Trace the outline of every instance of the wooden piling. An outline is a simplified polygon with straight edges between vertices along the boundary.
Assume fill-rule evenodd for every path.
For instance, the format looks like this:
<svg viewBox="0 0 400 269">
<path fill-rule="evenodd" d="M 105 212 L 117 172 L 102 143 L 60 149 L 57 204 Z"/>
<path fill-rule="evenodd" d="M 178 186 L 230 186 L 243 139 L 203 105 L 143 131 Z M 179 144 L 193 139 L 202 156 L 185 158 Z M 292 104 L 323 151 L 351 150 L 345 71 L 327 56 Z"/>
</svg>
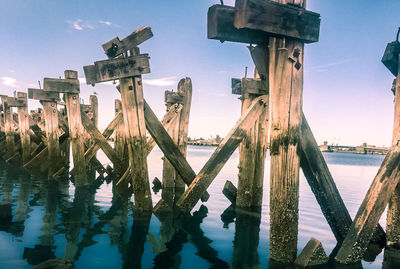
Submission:
<svg viewBox="0 0 400 269">
<path fill-rule="evenodd" d="M 30 128 L 28 110 L 28 106 L 23 106 L 25 107 L 18 107 L 18 112 L 19 130 L 21 142 L 22 152 L 22 156 L 23 164 L 24 164 L 30 160 L 31 156 L 31 141 L 29 132 Z M 27 102 L 27 94 L 22 92 L 18 92 L 18 97 L 19 99 L 23 99 L 26 104 Z"/>
<path fill-rule="evenodd" d="M 400 247 L 400 185 L 397 185 L 390 199 L 387 214 L 387 221 L 386 230 L 387 240 L 386 244 L 397 248 Z M 397 76 L 395 87 L 395 91 L 394 106 L 394 120 L 392 140 L 392 146 L 398 145 L 400 136 L 400 72 Z M 400 61 L 397 62 L 400 67 L 400 62 Z M 400 56 L 399 54 L 398 59 L 400 60 Z"/>
<path fill-rule="evenodd" d="M 6 145 L 6 157 L 10 157 L 14 154 L 15 150 L 14 146 L 15 144 L 15 130 L 13 127 L 13 122 L 12 109 L 6 102 L 5 103 L 3 98 L 2 98 L 4 114 L 5 125 Z"/>
<path fill-rule="evenodd" d="M 281 263 L 291 263 L 296 259 L 297 251 L 298 227 L 299 181 L 299 169 L 300 163 L 298 145 L 300 139 L 301 125 L 303 78 L 303 68 L 296 69 L 295 64 L 288 58 L 297 50 L 299 54 L 299 60 L 302 63 L 304 44 L 298 41 L 288 39 L 284 40 L 275 38 L 270 38 L 269 47 L 269 54 L 270 58 L 269 67 L 269 71 L 271 107 L 271 130 L 270 147 L 271 159 L 270 182 L 270 259 L 274 260 Z"/>
<path fill-rule="evenodd" d="M 43 112 L 45 123 L 47 141 L 48 153 L 49 171 L 49 175 L 51 175 L 58 170 L 60 165 L 59 160 L 60 160 L 59 129 L 58 114 L 57 105 L 56 101 L 40 101 L 43 107 Z"/>
<path fill-rule="evenodd" d="M 124 124 L 122 120 L 121 123 L 115 128 L 114 139 L 114 148 L 118 156 L 121 161 L 121 164 L 124 170 L 128 169 L 129 165 L 129 157 L 128 150 L 126 142 L 124 135 Z M 115 114 L 122 113 L 122 105 L 120 100 L 115 100 Z"/>
<path fill-rule="evenodd" d="M 267 148 L 268 132 L 268 110 L 266 109 L 254 123 L 253 127 L 249 129 L 246 135 L 240 145 L 239 150 L 239 163 L 238 186 L 236 205 L 239 207 L 262 207 L 262 201 L 264 174 L 264 167 Z M 260 50 L 264 52 L 267 52 L 265 47 L 259 47 L 250 49 L 257 67 L 261 70 L 261 91 L 258 93 L 250 93 L 250 90 L 245 85 L 248 80 L 247 78 L 242 79 L 242 114 L 245 112 L 253 100 L 259 96 L 268 93 L 268 84 L 266 79 L 268 76 L 266 67 L 268 64 L 268 60 L 267 53 L 261 54 L 266 57 L 255 56 L 255 51 Z"/>
<path fill-rule="evenodd" d="M 141 211 L 152 211 L 152 204 L 150 188 L 146 155 L 146 145 L 147 141 L 146 136 L 146 128 L 144 116 L 142 80 L 140 76 L 136 77 L 122 78 L 120 80 L 120 85 L 121 99 L 124 119 L 125 135 L 128 145 L 130 162 L 132 166 L 130 170 L 136 210 Z"/>
<path fill-rule="evenodd" d="M 74 171 L 75 185 L 78 186 L 83 186 L 88 185 L 84 155 L 85 151 L 84 142 L 84 129 L 81 120 L 80 102 L 79 97 L 79 93 L 64 93 L 64 96 L 67 110 L 69 129 L 69 134 L 71 141 L 72 147 L 72 151 L 75 173 Z M 66 70 L 65 73 L 65 79 L 78 79 L 78 75 L 76 71 Z"/>
</svg>

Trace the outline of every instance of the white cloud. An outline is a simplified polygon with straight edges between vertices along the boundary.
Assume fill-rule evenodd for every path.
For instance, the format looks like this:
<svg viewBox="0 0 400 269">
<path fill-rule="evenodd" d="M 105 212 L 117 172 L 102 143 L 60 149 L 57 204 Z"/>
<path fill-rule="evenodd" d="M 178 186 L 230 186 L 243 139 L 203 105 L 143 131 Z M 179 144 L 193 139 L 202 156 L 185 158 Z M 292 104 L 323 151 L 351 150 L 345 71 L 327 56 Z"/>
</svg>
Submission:
<svg viewBox="0 0 400 269">
<path fill-rule="evenodd" d="M 91 24 L 86 22 L 85 22 L 81 19 L 77 19 L 73 21 L 67 21 L 67 23 L 71 25 L 73 29 L 80 31 L 81 31 L 85 29 L 90 29 L 92 30 L 96 28 Z"/>
<path fill-rule="evenodd" d="M 143 82 L 145 84 L 153 86 L 169 86 L 176 85 L 178 81 L 178 78 L 176 77 L 163 77 L 165 78 L 151 79 L 144 79 Z"/>
<path fill-rule="evenodd" d="M 118 28 L 120 27 L 120 25 L 112 23 L 113 22 L 100 20 L 99 22 L 98 20 L 98 23 L 108 26 L 112 26 Z"/>
<path fill-rule="evenodd" d="M 1 82 L 2 84 L 10 87 L 17 88 L 19 87 L 19 85 L 16 79 L 11 77 L 1 77 Z"/>
</svg>

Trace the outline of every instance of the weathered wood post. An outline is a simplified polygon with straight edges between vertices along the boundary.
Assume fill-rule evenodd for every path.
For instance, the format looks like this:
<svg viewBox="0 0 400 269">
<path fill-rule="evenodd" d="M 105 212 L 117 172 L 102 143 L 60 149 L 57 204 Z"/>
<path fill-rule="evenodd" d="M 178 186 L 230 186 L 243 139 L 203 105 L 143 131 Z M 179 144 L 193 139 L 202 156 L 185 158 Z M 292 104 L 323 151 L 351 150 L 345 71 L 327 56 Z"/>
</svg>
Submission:
<svg viewBox="0 0 400 269">
<path fill-rule="evenodd" d="M 137 46 L 153 36 L 150 27 L 142 27 L 120 41 L 117 37 L 103 45 L 103 48 L 109 58 L 109 60 L 95 62 L 93 66 L 84 66 L 87 84 L 92 84 L 119 79 L 122 107 L 124 120 L 125 134 L 128 144 L 130 164 L 130 173 L 135 202 L 135 209 L 138 211 L 152 211 L 152 204 L 150 188 L 148 177 L 146 142 L 146 127 L 144 118 L 142 81 L 141 75 L 150 72 L 148 54 L 139 54 L 139 50 Z M 114 58 L 122 54 L 125 57 Z M 132 54 L 128 58 L 128 51 Z"/>
<path fill-rule="evenodd" d="M 91 107 L 92 115 L 92 121 L 96 128 L 98 128 L 98 113 L 99 115 L 98 108 L 98 99 L 96 95 L 90 95 L 90 101 L 89 103 Z"/>
<path fill-rule="evenodd" d="M 13 127 L 13 124 L 12 109 L 7 103 L 7 97 L 2 97 L 2 103 L 4 114 L 5 125 L 6 145 L 6 157 L 9 157 L 13 155 L 15 151 L 15 131 Z"/>
<path fill-rule="evenodd" d="M 164 200 L 168 201 L 170 205 L 173 200 L 173 196 L 175 185 L 176 176 L 175 169 L 164 155 L 163 162 L 162 180 L 163 186 L 162 195 Z M 177 103 L 183 104 L 183 97 L 176 92 L 170 91 L 165 91 L 165 102 L 167 111 L 174 105 Z M 176 145 L 178 143 L 179 137 L 179 121 L 176 121 L 174 125 L 170 129 L 168 133 Z M 182 112 L 181 109 L 179 113 L 179 119 Z"/>
<path fill-rule="evenodd" d="M 17 95 L 18 100 L 22 100 L 22 102 L 26 105 L 18 107 L 18 112 L 19 130 L 21 142 L 22 152 L 22 160 L 24 165 L 31 157 L 31 144 L 29 130 L 30 128 L 28 111 L 27 100 L 27 94 L 22 92 L 18 92 Z"/>
<path fill-rule="evenodd" d="M 122 168 L 126 171 L 127 168 L 128 170 L 129 164 L 129 159 L 128 148 L 126 142 L 126 140 L 124 134 L 125 133 L 124 128 L 124 123 L 122 122 L 115 128 L 114 143 L 114 148 L 121 161 Z M 117 99 L 116 101 L 115 99 L 115 115 L 119 114 L 117 113 L 122 113 L 122 105 L 121 101 Z"/>
<path fill-rule="evenodd" d="M 261 207 L 262 203 L 262 190 L 264 178 L 264 166 L 267 148 L 268 130 L 268 109 L 265 109 L 258 119 L 254 122 L 254 126 L 248 130 L 246 135 L 240 145 L 239 150 L 239 163 L 238 186 L 236 201 L 237 207 Z M 245 112 L 253 100 L 259 96 L 268 94 L 268 85 L 264 83 L 266 76 L 263 75 L 264 80 L 258 79 L 253 79 L 243 78 L 242 80 L 232 79 L 232 93 L 237 94 L 241 94 L 242 106 L 242 114 Z M 267 61 L 266 57 L 263 61 Z"/>
<path fill-rule="evenodd" d="M 88 184 L 86 173 L 85 159 L 84 156 L 85 151 L 84 142 L 84 130 L 81 119 L 81 115 L 79 95 L 80 89 L 77 71 L 65 70 L 64 75 L 66 79 L 60 79 L 44 78 L 44 91 L 64 93 L 64 98 L 65 100 L 68 118 L 69 132 L 69 136 L 71 140 L 74 166 L 74 170 L 75 186 L 84 186 Z"/>
<path fill-rule="evenodd" d="M 389 202 L 387 213 L 387 218 L 386 233 L 387 239 L 386 243 L 388 246 L 399 247 L 400 245 L 400 185 L 397 185 L 396 189 L 395 189 Z M 396 81 L 395 85 L 394 100 L 394 120 L 392 140 L 392 146 L 395 146 L 399 144 L 400 134 L 400 71 L 399 67 Z M 398 57 L 398 66 L 400 66 L 400 54 L 396 57 Z"/>
</svg>

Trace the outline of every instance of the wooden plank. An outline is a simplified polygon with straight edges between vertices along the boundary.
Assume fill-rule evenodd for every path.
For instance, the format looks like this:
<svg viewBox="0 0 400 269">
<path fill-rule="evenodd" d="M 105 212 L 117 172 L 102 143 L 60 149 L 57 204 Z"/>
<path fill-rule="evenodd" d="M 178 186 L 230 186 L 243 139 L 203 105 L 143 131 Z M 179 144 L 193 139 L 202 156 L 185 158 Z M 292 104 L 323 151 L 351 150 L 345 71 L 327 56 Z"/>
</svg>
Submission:
<svg viewBox="0 0 400 269">
<path fill-rule="evenodd" d="M 268 101 L 268 100 L 265 96 L 261 96 L 256 98 L 248 109 L 247 112 L 242 114 L 242 115 L 230 132 L 220 144 L 211 157 L 203 167 L 196 177 L 182 196 L 177 202 L 177 206 L 181 212 L 186 213 L 190 212 L 197 203 L 201 196 L 207 189 L 218 174 L 244 137 L 246 135 L 246 131 L 252 126 L 254 122 L 263 112 Z"/>
<path fill-rule="evenodd" d="M 387 239 L 386 246 L 400 246 L 400 185 L 398 185 L 392 195 L 391 199 L 389 200 L 389 204 L 387 212 L 387 223 L 386 227 L 387 235 Z M 392 139 L 392 146 L 397 145 L 399 140 L 400 134 L 400 72 L 398 72 L 397 77 L 395 84 L 394 91 L 395 95 L 394 100 L 394 119 Z M 400 55 L 397 55 L 397 63 L 400 67 Z M 400 71 L 400 68 L 395 68 L 399 71 Z"/>
<path fill-rule="evenodd" d="M 75 184 L 77 187 L 89 185 L 86 174 L 86 166 L 84 154 L 85 153 L 84 138 L 84 128 L 82 124 L 81 118 L 80 105 L 79 93 L 65 93 L 64 97 L 65 99 L 68 118 L 69 130 L 69 135 L 71 140 L 72 148 L 72 152 L 74 167 L 74 172 Z M 77 71 L 65 70 L 65 76 L 66 80 L 77 80 L 78 76 Z"/>
<path fill-rule="evenodd" d="M 3 99 L 4 101 L 2 102 L 6 102 L 9 107 L 26 107 L 27 105 L 27 100 L 23 100 L 12 97 L 4 97 Z"/>
<path fill-rule="evenodd" d="M 207 18 L 207 35 L 208 39 L 214 39 L 222 41 L 220 42 L 228 41 L 244 43 L 259 44 L 268 44 L 268 36 L 264 32 L 250 29 L 239 29 L 235 28 L 234 24 L 235 12 L 235 8 L 230 6 L 214 5 L 209 8 Z"/>
<path fill-rule="evenodd" d="M 307 180 L 325 217 L 337 241 L 341 243 L 344 239 L 351 225 L 352 220 L 338 190 L 323 156 L 314 137 L 305 117 L 302 113 L 302 121 L 300 147 L 300 165 Z M 385 234 L 382 228 L 378 225 L 375 238 L 377 238 L 371 242 L 384 242 L 385 238 Z"/>
<path fill-rule="evenodd" d="M 127 78 L 137 76 L 148 73 L 150 73 L 149 58 L 148 54 L 142 54 L 138 55 L 134 55 L 126 58 L 119 58 L 100 61 L 95 62 L 94 66 L 84 66 L 84 70 L 87 84 L 93 84 L 102 82 L 111 81 L 123 78 Z"/>
<path fill-rule="evenodd" d="M 59 93 L 57 92 L 50 92 L 39 89 L 28 88 L 28 98 L 31 99 L 47 101 L 56 101 L 60 100 Z"/>
<path fill-rule="evenodd" d="M 6 142 L 6 157 L 8 157 L 12 156 L 15 152 L 15 147 L 14 149 L 15 141 L 15 130 L 13 127 L 13 119 L 12 110 L 4 100 L 6 98 L 2 98 L 2 102 L 4 113 L 5 126 Z"/>
<path fill-rule="evenodd" d="M 86 114 L 85 112 L 81 111 L 81 115 L 82 123 L 86 131 L 90 134 L 92 138 L 95 142 L 103 151 L 110 160 L 114 165 L 114 170 L 118 170 L 117 171 L 121 170 L 121 164 L 120 160 L 118 156 L 107 140 L 102 134 L 95 126 L 91 120 Z"/>
<path fill-rule="evenodd" d="M 303 8 L 294 5 L 282 4 L 268 0 L 236 0 L 235 5 L 235 15 L 234 26 L 239 29 L 245 28 L 262 31 L 269 35 L 277 37 L 289 37 L 298 39 L 306 43 L 311 43 L 319 41 L 320 19 L 320 14 L 308 11 Z"/>
<path fill-rule="evenodd" d="M 142 81 L 140 76 L 136 77 L 126 78 L 120 79 L 120 88 L 125 130 L 125 138 L 126 136 L 129 152 L 129 157 L 132 167 L 130 176 L 135 202 L 135 208 L 139 211 L 148 212 L 152 210 L 152 204 L 148 172 L 146 153 L 146 129 L 144 113 L 144 101 L 143 96 Z"/>
<path fill-rule="evenodd" d="M 182 95 L 177 92 L 169 91 L 165 91 L 165 102 L 168 108 L 169 107 L 176 103 L 180 104 L 184 104 L 184 96 Z"/>
<path fill-rule="evenodd" d="M 154 36 L 149 26 L 144 26 L 136 30 L 126 37 L 120 41 L 118 37 L 115 38 L 107 42 L 102 45 L 104 51 L 109 58 L 114 58 L 136 47 L 147 40 Z"/>
<path fill-rule="evenodd" d="M 21 141 L 22 155 L 22 160 L 23 164 L 24 164 L 29 161 L 31 152 L 31 136 L 29 132 L 30 130 L 29 119 L 28 110 L 27 106 L 23 107 L 18 107 L 18 112 L 19 132 Z M 27 104 L 27 94 L 22 92 L 18 92 L 18 97 L 25 100 L 23 101 Z"/>
<path fill-rule="evenodd" d="M 222 192 L 227 199 L 233 204 L 236 204 L 237 193 L 237 189 L 233 184 L 231 181 L 227 180 L 224 185 Z"/>
<path fill-rule="evenodd" d="M 360 261 L 367 248 L 369 242 L 378 223 L 380 218 L 386 207 L 392 194 L 400 180 L 400 146 L 396 145 L 391 150 L 386 156 L 366 195 L 339 250 L 335 258 L 336 261 L 346 264 L 352 263 Z"/>
<path fill-rule="evenodd" d="M 80 91 L 80 86 L 79 81 L 77 78 L 73 78 L 69 79 L 68 78 L 64 79 L 44 78 L 43 87 L 45 92 L 46 91 L 62 93 L 79 93 Z"/>
<path fill-rule="evenodd" d="M 160 148 L 163 152 L 165 156 L 171 163 L 187 185 L 189 186 L 192 182 L 196 175 L 195 173 L 177 146 L 157 118 L 145 100 L 144 102 L 144 108 L 146 124 L 147 129 Z M 156 212 L 159 210 L 163 210 L 165 203 L 162 199 L 155 207 L 153 211 Z M 206 201 L 209 196 L 207 192 L 202 198 Z"/>
<path fill-rule="evenodd" d="M 261 95 L 266 94 L 269 92 L 264 87 L 261 79 L 242 78 L 242 80 L 236 78 L 232 78 L 232 84 L 231 82 L 232 88 L 232 94 L 242 95 L 244 94 Z"/>
</svg>

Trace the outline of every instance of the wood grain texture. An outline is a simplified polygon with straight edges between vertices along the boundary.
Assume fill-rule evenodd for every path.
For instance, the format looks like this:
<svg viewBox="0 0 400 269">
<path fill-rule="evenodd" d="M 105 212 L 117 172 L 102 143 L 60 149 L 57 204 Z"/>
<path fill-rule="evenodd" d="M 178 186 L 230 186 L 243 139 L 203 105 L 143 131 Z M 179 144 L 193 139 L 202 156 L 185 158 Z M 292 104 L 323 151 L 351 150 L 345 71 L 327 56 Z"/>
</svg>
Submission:
<svg viewBox="0 0 400 269">
<path fill-rule="evenodd" d="M 262 31 L 271 36 L 282 38 L 283 37 L 289 37 L 301 40 L 302 42 L 309 43 L 316 42 L 319 40 L 320 22 L 320 15 L 314 12 L 308 11 L 303 8 L 292 5 L 282 4 L 277 1 L 263 0 L 236 0 L 235 5 L 235 15 L 234 26 L 239 29 L 245 28 Z"/>
<path fill-rule="evenodd" d="M 124 123 L 122 113 L 122 105 L 121 101 L 117 99 L 116 101 L 115 99 L 115 112 L 116 118 L 119 113 L 121 119 L 119 123 L 115 126 L 114 137 L 114 149 L 116 152 L 118 156 L 121 161 L 122 168 L 125 172 L 128 169 L 129 165 L 129 157 L 128 148 L 124 134 L 125 134 L 124 127 Z"/>
<path fill-rule="evenodd" d="M 189 187 L 178 201 L 177 206 L 181 212 L 186 213 L 190 212 L 197 203 L 202 195 L 213 181 L 244 137 L 248 129 L 250 129 L 256 120 L 265 110 L 266 105 L 268 101 L 265 96 L 261 96 L 256 98 L 248 109 L 246 113 L 243 113 L 239 120 L 220 144 L 211 157 L 203 167 Z"/>
<path fill-rule="evenodd" d="M 126 37 L 120 41 L 118 37 L 115 38 L 107 42 L 102 45 L 104 51 L 109 58 L 114 58 L 136 47 L 147 40 L 154 36 L 149 26 L 144 26 L 136 30 Z"/>
<path fill-rule="evenodd" d="M 79 80 L 76 78 L 66 79 L 44 78 L 43 83 L 44 92 L 45 91 L 55 92 L 62 93 L 79 93 L 80 91 L 80 87 Z"/>
<path fill-rule="evenodd" d="M 47 101 L 56 101 L 60 100 L 59 93 L 57 92 L 50 92 L 39 89 L 28 88 L 28 98 L 31 99 Z"/>
<path fill-rule="evenodd" d="M 135 55 L 124 58 L 119 58 L 100 61 L 95 62 L 94 66 L 84 66 L 84 70 L 87 84 L 93 84 L 103 82 L 111 81 L 123 78 L 127 78 L 137 76 L 144 74 L 150 73 L 149 57 L 148 54 L 138 54 L 140 55 Z"/>
<path fill-rule="evenodd" d="M 275 38 L 270 38 L 269 51 L 269 75 L 271 114 L 271 123 L 270 150 L 271 158 L 270 181 L 270 259 L 277 262 L 285 264 L 291 263 L 296 259 L 297 251 L 298 227 L 299 181 L 299 170 L 300 162 L 298 149 L 301 132 L 302 110 L 303 78 L 303 68 L 296 69 L 294 61 L 293 63 L 289 58 L 297 48 L 299 52 L 298 61 L 302 63 L 304 46 L 301 42 L 293 40 L 286 40 L 285 44 L 283 40 Z"/>
<path fill-rule="evenodd" d="M 48 152 L 49 171 L 49 175 L 54 174 L 60 167 L 60 159 L 61 153 L 60 155 L 59 135 L 60 137 L 59 126 L 57 104 L 55 101 L 41 101 L 43 108 L 43 112 L 45 123 L 46 133 Z"/>
<path fill-rule="evenodd" d="M 3 99 L 2 97 L 5 126 L 6 144 L 6 157 L 8 157 L 12 156 L 15 152 L 15 147 L 14 149 L 15 141 L 15 130 L 13 126 L 13 121 L 12 108 L 8 106 L 6 102 L 4 102 L 4 97 Z"/>
<path fill-rule="evenodd" d="M 24 107 L 18 107 L 18 113 L 19 131 L 21 143 L 22 155 L 22 160 L 23 164 L 24 164 L 29 161 L 31 152 L 31 136 L 29 132 L 30 130 L 29 118 L 28 111 L 28 107 L 26 106 Z M 25 93 L 19 92 L 18 95 L 21 95 L 22 98 L 24 98 L 26 103 L 27 103 L 27 94 Z M 32 136 L 36 136 L 34 133 Z"/>
<path fill-rule="evenodd" d="M 127 140 L 129 153 L 129 157 L 132 168 L 131 173 L 132 186 L 135 200 L 135 208 L 140 211 L 152 211 L 152 203 L 148 173 L 146 149 L 146 129 L 144 113 L 144 103 L 141 77 L 133 77 L 120 79 L 120 88 L 123 113 L 125 130 L 125 136 Z"/>
<path fill-rule="evenodd" d="M 84 128 L 81 120 L 80 101 L 78 93 L 65 93 L 64 97 L 67 111 L 69 128 L 69 134 L 71 142 L 74 167 L 75 186 L 84 186 L 89 184 L 87 178 L 86 173 L 86 169 L 84 153 L 85 153 L 84 138 Z M 65 74 L 66 79 L 77 80 L 77 72 L 67 71 L 66 70 Z"/>
<path fill-rule="evenodd" d="M 207 39 L 214 39 L 222 41 L 220 42 L 228 41 L 244 43 L 259 44 L 268 44 L 268 38 L 263 31 L 259 31 L 250 29 L 238 29 L 234 27 L 235 8 L 230 6 L 214 5 L 209 8 L 207 18 Z"/>
</svg>

